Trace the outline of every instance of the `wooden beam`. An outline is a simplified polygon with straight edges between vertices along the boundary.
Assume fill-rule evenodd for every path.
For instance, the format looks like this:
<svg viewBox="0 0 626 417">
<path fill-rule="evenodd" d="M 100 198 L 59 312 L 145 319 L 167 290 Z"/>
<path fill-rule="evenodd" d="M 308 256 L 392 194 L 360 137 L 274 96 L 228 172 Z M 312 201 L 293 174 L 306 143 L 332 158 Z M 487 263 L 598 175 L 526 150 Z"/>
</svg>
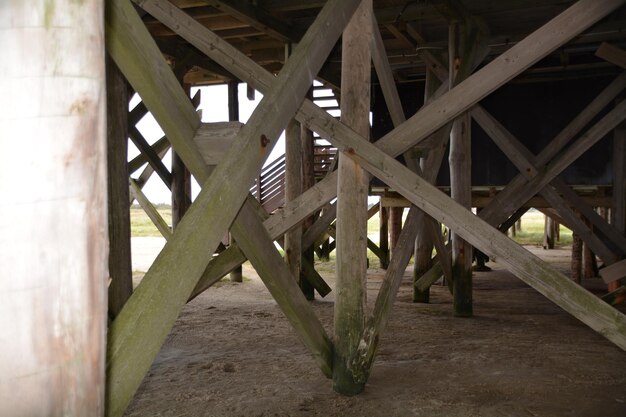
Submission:
<svg viewBox="0 0 626 417">
<path fill-rule="evenodd" d="M 154 172 L 154 170 L 150 164 L 148 164 L 141 173 L 135 180 L 141 190 L 145 185 Z M 157 156 L 162 159 L 169 150 L 171 145 L 167 141 L 167 146 L 161 149 Z M 131 193 L 129 200 L 129 205 L 132 205 L 134 200 L 135 200 Z"/>
<path fill-rule="evenodd" d="M 368 374 L 372 368 L 381 334 L 385 329 L 393 305 L 404 276 L 405 271 L 413 252 L 418 225 L 418 218 L 423 215 L 415 206 L 410 208 L 406 221 L 398 241 L 398 250 L 392 258 L 377 296 L 373 312 L 364 329 L 361 343 L 354 358 L 358 367 Z"/>
<path fill-rule="evenodd" d="M 600 271 L 600 275 L 604 281 L 607 283 L 619 280 L 626 277 L 626 260 L 622 260 L 611 265 L 603 268 Z"/>
<path fill-rule="evenodd" d="M 236 142 L 209 178 L 209 171 L 192 140 L 200 123 L 192 107 L 179 97 L 184 95 L 171 71 L 165 67 L 159 70 L 162 57 L 131 5 L 123 0 L 111 1 L 107 21 L 109 51 L 136 90 L 146 89 L 146 94 L 141 93 L 147 105 L 188 167 L 204 186 L 191 208 L 146 275 L 138 289 L 112 325 L 109 333 L 107 411 L 108 416 L 118 416 L 122 414 L 166 337 L 180 310 L 188 298 L 209 261 L 208 257 L 215 249 L 246 198 L 248 186 L 275 142 L 286 121 L 292 117 L 312 80 L 356 6 L 356 1 L 331 1 L 323 9 L 277 78 L 274 87 L 264 98 L 240 133 Z M 148 102 L 146 97 L 158 91 L 161 95 Z M 180 265 L 185 265 L 184 273 L 181 277 Z M 147 62 L 150 67 L 149 72 L 144 67 Z"/>
<path fill-rule="evenodd" d="M 146 157 L 152 167 L 167 187 L 171 189 L 172 178 L 170 173 L 156 153 L 136 127 L 130 126 L 128 130 L 129 137 L 141 152 L 146 155 Z"/>
<path fill-rule="evenodd" d="M 148 216 L 157 229 L 166 240 L 170 239 L 172 235 L 172 231 L 170 227 L 158 212 L 158 211 L 141 190 L 135 181 L 131 177 L 130 182 L 130 192 Z"/>
<path fill-rule="evenodd" d="M 107 56 L 106 64 L 107 98 L 107 152 L 108 192 L 109 271 L 111 281 L 108 290 L 108 303 L 109 315 L 112 319 L 119 313 L 133 291 L 131 249 L 130 213 L 128 204 L 129 198 L 127 155 L 128 138 L 127 129 L 127 107 L 128 99 L 127 82 L 111 58 Z"/>
<path fill-rule="evenodd" d="M 131 175 L 138 170 L 145 164 L 148 163 L 148 159 L 146 155 L 142 153 L 140 154 L 128 162 L 128 171 L 129 175 Z M 151 147 L 152 149 L 159 157 L 162 161 L 162 154 L 164 150 L 169 150 L 171 145 L 165 136 L 155 142 Z"/>
<path fill-rule="evenodd" d="M 284 42 L 296 42 L 300 40 L 304 34 L 304 31 L 287 23 L 283 20 L 278 19 L 260 7 L 256 7 L 247 1 L 237 0 L 219 0 L 209 2 L 210 5 L 235 17 L 239 20 L 271 36 Z"/>
<path fill-rule="evenodd" d="M 336 286 L 334 316 L 334 332 L 333 387 L 335 391 L 345 395 L 354 395 L 360 393 L 364 388 L 366 380 L 362 374 L 363 369 L 353 364 L 353 356 L 358 348 L 365 323 L 367 255 L 367 204 L 369 176 L 358 164 L 344 153 L 338 152 L 337 213 L 337 247 Z M 362 0 L 359 7 L 348 24 L 342 37 L 341 120 L 368 140 L 370 128 L 369 122 L 371 70 L 372 0 Z"/>
<path fill-rule="evenodd" d="M 596 52 L 596 56 L 597 56 L 626 70 L 626 52 L 622 49 L 610 44 L 604 41 L 600 46 Z"/>
<path fill-rule="evenodd" d="M 103 413 L 108 270 L 107 214 L 106 101 L 104 36 L 102 23 L 104 2 L 95 0 L 58 0 L 53 2 L 33 1 L 3 2 L 1 8 L 3 54 L 0 105 L 0 142 L 5 156 L 0 166 L 1 190 L 4 197 L 0 222 L 0 260 L 3 269 L 0 284 L 0 330 L 2 336 L 0 366 L 0 416 L 99 416 Z"/>
</svg>

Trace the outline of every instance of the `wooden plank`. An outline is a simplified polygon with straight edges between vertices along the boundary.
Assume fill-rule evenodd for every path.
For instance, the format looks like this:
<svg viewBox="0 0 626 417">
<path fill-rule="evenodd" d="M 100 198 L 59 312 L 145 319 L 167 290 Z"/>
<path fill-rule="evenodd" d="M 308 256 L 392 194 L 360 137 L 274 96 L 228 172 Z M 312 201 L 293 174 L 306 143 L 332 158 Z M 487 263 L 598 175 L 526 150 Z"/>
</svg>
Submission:
<svg viewBox="0 0 626 417">
<path fill-rule="evenodd" d="M 152 167 L 159 176 L 165 185 L 170 189 L 172 180 L 171 174 L 146 140 L 136 127 L 132 126 L 128 130 L 129 136 L 137 148 L 145 155 Z"/>
<path fill-rule="evenodd" d="M 597 50 L 595 55 L 601 58 L 622 68 L 622 69 L 626 69 L 626 51 L 620 48 L 610 44 L 604 41 Z"/>
<path fill-rule="evenodd" d="M 228 150 L 232 145 L 243 124 L 235 121 L 236 122 L 225 122 L 203 123 L 194 138 L 194 141 L 197 145 L 202 157 L 207 165 L 214 166 L 218 164 Z"/>
<path fill-rule="evenodd" d="M 158 211 L 152 204 L 138 186 L 135 180 L 130 179 L 130 191 L 134 197 L 146 213 L 157 229 L 166 240 L 169 240 L 172 236 L 172 231 L 169 226 L 158 212 Z"/>
<path fill-rule="evenodd" d="M 141 190 L 145 185 L 151 176 L 155 172 L 151 165 L 148 164 L 144 169 L 137 179 L 135 181 Z M 165 146 L 157 155 L 162 159 L 169 150 L 171 146 L 168 141 L 166 148 Z M 134 197 L 131 193 L 129 200 L 129 204 L 132 205 L 134 201 Z"/>
<path fill-rule="evenodd" d="M 159 68 L 163 59 L 130 3 L 120 0 L 115 0 L 110 3 L 106 26 L 112 55 L 128 79 L 136 77 L 137 91 L 160 92 L 150 103 L 143 94 L 144 100 L 187 166 L 204 186 L 191 208 L 146 275 L 141 284 L 110 328 L 108 356 L 108 416 L 118 416 L 122 414 L 166 337 L 178 314 L 204 271 L 209 259 L 207 255 L 213 252 L 245 200 L 248 186 L 275 142 L 286 121 L 292 117 L 308 87 L 356 6 L 356 1 L 330 1 L 321 12 L 277 78 L 274 88 L 266 95 L 238 136 L 238 139 L 208 180 L 209 170 L 191 141 L 200 123 L 190 104 L 186 107 L 197 121 L 189 125 L 190 114 L 177 115 L 185 109 L 177 99 L 183 93 L 168 67 Z M 175 103 L 175 108 L 168 112 L 169 103 Z M 141 79 L 154 80 L 154 84 L 148 83 Z M 146 71 L 146 62 L 151 71 Z M 179 265 L 185 265 L 184 272 Z"/>
<path fill-rule="evenodd" d="M 626 277 L 626 260 L 621 260 L 623 261 L 616 262 L 609 266 L 603 267 L 605 268 L 600 269 L 599 273 L 603 280 L 607 283 L 611 282 L 616 281 L 625 277 Z"/>
<path fill-rule="evenodd" d="M 405 224 L 398 241 L 398 250 L 391 259 L 390 263 L 378 294 L 372 314 L 368 320 L 362 336 L 362 341 L 354 357 L 358 367 L 368 374 L 371 370 L 381 335 L 384 331 L 406 269 L 413 252 L 418 225 L 418 216 L 424 215 L 415 207 L 410 208 Z"/>
<path fill-rule="evenodd" d="M 106 338 L 107 284 L 107 213 L 106 102 L 104 36 L 102 22 L 105 3 L 94 0 L 57 0 L 53 2 L 29 1 L 6 1 L 0 6 L 3 60 L 0 66 L 0 142 L 5 156 L 0 166 L 1 190 L 4 197 L 0 222 L 0 259 L 3 269 L 0 281 L 0 351 L 0 416 L 102 416 L 104 404 L 104 361 Z"/>
<path fill-rule="evenodd" d="M 353 356 L 358 348 L 365 323 L 367 255 L 367 204 L 369 176 L 356 162 L 344 154 L 338 152 L 337 210 L 336 285 L 334 316 L 334 326 L 333 387 L 335 391 L 345 395 L 354 395 L 361 392 L 364 388 L 366 380 L 362 374 L 363 369 L 352 362 Z M 341 120 L 365 138 L 369 138 L 369 126 L 371 68 L 372 0 L 362 0 L 359 7 L 346 27 L 342 37 L 341 100 Z"/>
<path fill-rule="evenodd" d="M 132 274 L 131 248 L 130 213 L 128 204 L 129 198 L 127 155 L 128 138 L 127 131 L 127 110 L 128 94 L 126 81 L 114 62 L 107 56 L 106 64 L 107 98 L 107 154 L 108 192 L 109 274 L 111 281 L 108 290 L 108 305 L 109 315 L 112 319 L 119 313 L 133 291 Z"/>
<path fill-rule="evenodd" d="M 145 154 L 141 153 L 140 154 L 128 162 L 128 170 L 129 174 L 133 174 L 133 173 L 138 170 L 149 161 Z M 168 150 L 170 146 L 169 142 L 165 136 L 155 142 L 151 147 L 156 154 L 162 159 L 162 154 L 164 150 Z"/>
<path fill-rule="evenodd" d="M 256 7 L 246 1 L 238 0 L 220 0 L 207 2 L 212 6 L 229 14 L 268 35 L 284 42 L 297 42 L 305 34 L 300 28 L 294 27 L 282 20 L 275 17 L 260 7 Z"/>
<path fill-rule="evenodd" d="M 253 248 L 258 247 L 273 246 L 273 242 L 263 225 L 257 221 L 256 213 L 252 211 L 249 205 L 243 205 L 237 222 L 233 224 L 231 231 L 238 244 L 256 269 L 264 283 L 304 344 L 312 353 L 315 361 L 327 377 L 331 377 L 333 366 L 333 345 L 321 323 L 308 303 L 286 265 L 277 251 L 271 251 L 269 257 L 257 256 L 258 252 Z"/>
<path fill-rule="evenodd" d="M 355 159 L 371 173 L 379 178 L 409 199 L 412 203 L 439 221 L 445 224 L 466 240 L 496 261 L 503 264 L 521 279 L 574 316 L 610 340 L 621 348 L 626 350 L 626 316 L 608 306 L 539 259 L 509 239 L 500 232 L 456 203 L 420 177 L 413 173 L 390 156 L 385 154 L 376 146 L 365 141 L 352 131 L 337 121 L 320 132 L 322 136 L 332 138 L 332 143 L 342 150 L 350 149 L 349 156 Z"/>
</svg>

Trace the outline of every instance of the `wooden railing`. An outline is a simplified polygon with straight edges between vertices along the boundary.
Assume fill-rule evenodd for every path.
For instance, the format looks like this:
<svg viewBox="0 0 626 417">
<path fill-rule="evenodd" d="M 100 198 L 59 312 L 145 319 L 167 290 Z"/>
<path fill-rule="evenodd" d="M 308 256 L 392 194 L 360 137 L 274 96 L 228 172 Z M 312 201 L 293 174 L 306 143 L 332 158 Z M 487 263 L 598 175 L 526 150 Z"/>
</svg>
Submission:
<svg viewBox="0 0 626 417">
<path fill-rule="evenodd" d="M 270 214 L 279 208 L 283 207 L 285 200 L 285 155 L 283 154 L 270 164 L 262 169 L 260 175 L 256 178 L 250 192 Z M 336 148 L 328 145 L 315 145 L 314 150 L 314 173 L 316 181 L 323 179 L 326 174 L 332 169 L 336 153 Z"/>
</svg>

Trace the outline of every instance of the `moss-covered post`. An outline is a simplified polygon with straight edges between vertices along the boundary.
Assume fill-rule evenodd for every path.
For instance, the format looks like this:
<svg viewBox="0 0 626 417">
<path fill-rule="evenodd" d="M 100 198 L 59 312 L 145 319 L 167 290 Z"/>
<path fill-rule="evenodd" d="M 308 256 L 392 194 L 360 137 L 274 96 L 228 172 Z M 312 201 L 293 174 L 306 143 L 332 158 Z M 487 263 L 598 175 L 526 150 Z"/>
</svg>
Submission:
<svg viewBox="0 0 626 417">
<path fill-rule="evenodd" d="M 365 324 L 367 241 L 367 204 L 369 176 L 360 166 L 345 153 L 341 151 L 339 158 L 337 198 L 337 272 L 336 295 L 334 318 L 334 342 L 333 381 L 335 391 L 345 395 L 354 395 L 360 393 L 364 388 L 366 378 L 364 369 L 351 361 L 358 349 Z M 344 31 L 342 42 L 341 117 L 343 122 L 365 138 L 369 138 L 370 84 L 371 70 L 372 0 L 363 0 Z"/>
<path fill-rule="evenodd" d="M 452 198 L 466 208 L 471 209 L 471 120 L 467 112 L 455 119 L 450 136 L 450 152 L 449 157 L 451 192 Z M 471 317 L 473 313 L 472 292 L 472 246 L 457 235 L 453 233 L 452 242 L 454 313 L 456 317 Z M 467 25 L 462 26 L 457 23 L 452 23 L 449 30 L 449 40 L 450 84 L 453 85 L 462 60 L 467 58 L 464 54 L 468 47 Z"/>
<path fill-rule="evenodd" d="M 0 188 L 4 197 L 0 222 L 0 262 L 3 268 L 0 283 L 0 416 L 102 416 L 104 407 L 104 373 L 107 312 L 108 251 L 107 222 L 106 97 L 103 10 L 105 2 L 93 0 L 27 0 L 2 2 L 0 14 L 3 59 L 0 65 L 0 110 L 0 141 L 5 157 L 0 165 Z"/>
</svg>

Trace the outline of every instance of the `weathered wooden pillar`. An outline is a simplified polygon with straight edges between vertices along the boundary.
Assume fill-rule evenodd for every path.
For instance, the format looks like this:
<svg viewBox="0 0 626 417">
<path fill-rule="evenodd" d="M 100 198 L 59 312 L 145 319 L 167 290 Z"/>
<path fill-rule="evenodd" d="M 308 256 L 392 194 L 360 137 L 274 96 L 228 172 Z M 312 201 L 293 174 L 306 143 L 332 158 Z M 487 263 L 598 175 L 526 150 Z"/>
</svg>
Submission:
<svg viewBox="0 0 626 417">
<path fill-rule="evenodd" d="M 388 226 L 389 216 L 389 209 L 383 206 L 382 201 L 380 202 L 379 217 L 379 246 L 382 253 L 384 254 L 385 258 L 381 263 L 381 268 L 386 269 L 388 268 L 390 256 L 389 241 L 389 230 Z"/>
<path fill-rule="evenodd" d="M 0 262 L 3 268 L 0 283 L 0 332 L 2 336 L 0 362 L 0 416 L 99 416 L 103 415 L 108 263 L 107 215 L 106 102 L 103 17 L 104 1 L 28 0 L 3 2 L 0 11 L 4 60 L 0 64 L 0 109 L 0 144 L 6 156 L 0 165 L 1 191 L 5 198 L 0 219 Z"/>
<path fill-rule="evenodd" d="M 358 349 L 365 323 L 367 251 L 367 200 L 369 175 L 345 153 L 341 152 L 339 156 L 337 206 L 337 271 L 336 294 L 334 317 L 334 346 L 333 379 L 335 391 L 347 395 L 353 395 L 363 391 L 366 380 L 366 371 L 355 365 L 351 359 Z M 371 70 L 372 0 L 363 0 L 343 33 L 342 42 L 341 116 L 343 122 L 365 138 L 369 138 L 370 84 Z"/>
<path fill-rule="evenodd" d="M 422 216 L 419 220 L 414 252 L 414 257 L 413 282 L 417 282 L 424 274 L 431 269 L 433 265 L 432 258 L 434 243 L 428 231 L 426 216 Z M 441 83 L 431 70 L 427 70 L 425 84 L 424 103 L 433 95 Z M 424 303 L 429 303 L 430 286 L 422 291 L 414 285 L 413 290 L 413 302 Z M 439 170 L 440 166 L 435 167 L 426 167 L 426 158 L 421 158 L 420 163 L 422 171 L 434 169 Z M 432 178 L 436 178 L 436 174 L 434 173 L 428 173 Z"/>
<path fill-rule="evenodd" d="M 294 119 L 292 119 L 285 130 L 285 204 L 297 197 L 302 193 L 302 173 L 301 134 L 301 125 Z M 285 259 L 294 277 L 299 280 L 301 271 L 302 233 L 302 228 L 298 226 L 291 229 L 285 236 Z"/>
<path fill-rule="evenodd" d="M 228 107 L 229 121 L 239 121 L 239 107 L 238 90 L 239 80 L 231 80 L 228 84 Z M 243 282 L 243 273 L 242 266 L 238 266 L 230 272 L 229 277 L 231 282 Z M 260 178 L 259 180 L 258 194 L 259 202 L 261 197 L 260 188 Z M 230 239 L 232 240 L 232 236 Z"/>
<path fill-rule="evenodd" d="M 302 174 L 302 193 L 315 185 L 314 152 L 314 139 L 312 131 L 301 125 L 300 139 L 301 141 L 302 166 L 301 170 Z M 301 274 L 299 280 L 300 287 L 306 298 L 310 300 L 314 299 L 314 288 L 305 277 Z M 303 252 L 301 258 L 302 262 L 307 262 L 311 265 L 314 265 L 314 248 L 311 246 Z M 315 220 L 315 216 L 310 216 L 302 222 L 302 233 L 306 232 L 313 224 Z M 313 96 L 312 87 L 307 94 L 307 98 L 311 99 Z"/>
<path fill-rule="evenodd" d="M 554 249 L 555 245 L 555 222 L 550 216 L 544 215 L 544 228 L 543 249 Z"/>
<path fill-rule="evenodd" d="M 106 62 L 107 108 L 107 162 L 108 184 L 109 275 L 112 279 L 108 289 L 108 302 L 109 316 L 112 320 L 121 310 L 133 291 L 132 274 L 130 215 L 128 202 L 130 198 L 129 194 L 127 158 L 128 135 L 127 131 L 128 101 L 127 82 L 111 58 L 107 57 Z"/>
<path fill-rule="evenodd" d="M 450 137 L 450 152 L 449 156 L 451 191 L 452 198 L 460 204 L 469 209 L 471 208 L 471 120 L 469 114 L 465 112 L 454 121 Z M 454 233 L 452 241 L 453 283 L 454 315 L 458 317 L 471 317 L 473 313 L 472 292 L 472 246 Z M 458 24 L 452 23 L 449 30 L 449 38 L 450 84 L 454 85 L 454 80 L 466 51 L 461 50 L 461 45 L 466 46 L 467 42 L 466 30 Z"/>
<path fill-rule="evenodd" d="M 389 244 L 392 258 L 393 257 L 396 244 L 397 244 L 402 228 L 402 220 L 404 209 L 403 207 L 389 207 L 389 228 L 390 240 Z"/>
<path fill-rule="evenodd" d="M 176 228 L 191 205 L 191 176 L 190 172 L 178 154 L 172 148 L 172 167 L 171 171 L 172 175 L 171 195 L 172 225 L 172 229 Z M 187 96 L 190 96 L 190 85 L 183 82 L 183 78 L 186 71 L 182 68 L 180 73 L 176 73 Z"/>
</svg>

